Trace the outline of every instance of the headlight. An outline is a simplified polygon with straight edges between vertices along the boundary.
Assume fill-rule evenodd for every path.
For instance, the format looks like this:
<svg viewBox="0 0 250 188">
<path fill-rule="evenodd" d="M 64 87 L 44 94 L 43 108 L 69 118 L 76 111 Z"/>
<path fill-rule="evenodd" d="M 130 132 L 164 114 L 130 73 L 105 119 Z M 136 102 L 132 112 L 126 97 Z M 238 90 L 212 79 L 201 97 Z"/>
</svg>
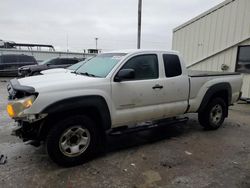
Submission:
<svg viewBox="0 0 250 188">
<path fill-rule="evenodd" d="M 10 101 L 7 106 L 7 111 L 9 115 L 11 118 L 22 117 L 22 114 L 24 110 L 30 108 L 35 100 L 36 97 L 33 95 L 22 99 L 21 99 Z"/>
</svg>

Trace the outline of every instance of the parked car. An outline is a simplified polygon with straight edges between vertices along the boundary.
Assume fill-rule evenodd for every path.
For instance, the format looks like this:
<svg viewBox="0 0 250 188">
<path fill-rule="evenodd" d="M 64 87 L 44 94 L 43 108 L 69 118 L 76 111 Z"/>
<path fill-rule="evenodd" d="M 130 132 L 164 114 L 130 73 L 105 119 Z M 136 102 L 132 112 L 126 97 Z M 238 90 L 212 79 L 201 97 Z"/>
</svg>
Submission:
<svg viewBox="0 0 250 188">
<path fill-rule="evenodd" d="M 3 54 L 5 55 L 0 55 L 0 76 L 18 76 L 18 68 L 23 66 L 32 65 L 37 65 L 37 63 L 36 59 L 32 56 L 20 54 Z"/>
<path fill-rule="evenodd" d="M 72 72 L 79 68 L 81 66 L 87 61 L 85 60 L 83 61 L 81 61 L 66 68 L 57 68 L 46 70 L 39 72 L 43 75 L 46 74 L 50 74 L 61 73 Z"/>
<path fill-rule="evenodd" d="M 44 70 L 52 69 L 57 68 L 65 68 L 77 63 L 82 60 L 84 60 L 85 59 L 71 58 L 66 58 L 56 57 L 58 58 L 53 58 L 42 62 L 37 65 L 25 66 L 19 68 L 18 71 L 19 76 L 30 76 L 42 74 L 40 72 Z"/>
<path fill-rule="evenodd" d="M 9 98 L 7 109 L 9 116 L 18 122 L 18 126 L 12 133 L 37 146 L 41 143 L 45 143 L 48 153 L 52 160 L 60 165 L 69 166 L 80 164 L 91 158 L 102 147 L 106 134 L 115 135 L 143 130 L 158 126 L 165 126 L 187 120 L 177 116 L 187 113 L 198 113 L 198 119 L 203 128 L 214 130 L 220 127 L 228 115 L 228 107 L 237 101 L 241 95 L 242 79 L 241 75 L 237 73 L 203 72 L 190 72 L 186 70 L 185 64 L 178 52 L 151 50 L 131 50 L 100 54 L 88 61 L 75 71 L 56 74 L 50 74 L 11 80 L 8 86 Z"/>
</svg>

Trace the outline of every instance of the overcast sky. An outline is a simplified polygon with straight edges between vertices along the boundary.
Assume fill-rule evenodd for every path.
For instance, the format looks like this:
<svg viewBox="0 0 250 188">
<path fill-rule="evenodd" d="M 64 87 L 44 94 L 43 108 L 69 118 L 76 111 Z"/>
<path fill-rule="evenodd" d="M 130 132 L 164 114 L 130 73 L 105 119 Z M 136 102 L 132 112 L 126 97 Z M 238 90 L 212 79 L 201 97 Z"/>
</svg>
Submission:
<svg viewBox="0 0 250 188">
<path fill-rule="evenodd" d="M 79 51 L 90 48 L 95 48 L 95 37 L 99 37 L 98 44 L 98 48 L 106 50 L 136 48 L 137 24 L 137 12 L 138 0 L 45 0 L 0 0 L 0 39 L 20 42 L 50 44 L 54 45 L 57 50 L 67 50 L 67 35 L 68 37 L 68 47 L 70 51 Z M 171 49 L 172 35 L 172 30 L 176 27 L 203 12 L 224 1 L 222 0 L 143 0 L 142 25 L 142 48 Z"/>
</svg>

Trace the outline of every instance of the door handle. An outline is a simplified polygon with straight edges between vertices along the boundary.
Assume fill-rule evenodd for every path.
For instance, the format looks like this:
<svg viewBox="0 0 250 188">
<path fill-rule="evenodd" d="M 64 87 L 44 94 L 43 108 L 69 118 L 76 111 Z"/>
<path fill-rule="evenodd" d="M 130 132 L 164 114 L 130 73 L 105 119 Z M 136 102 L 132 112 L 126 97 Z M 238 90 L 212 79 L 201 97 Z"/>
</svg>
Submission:
<svg viewBox="0 0 250 188">
<path fill-rule="evenodd" d="M 156 84 L 156 85 L 151 88 L 153 89 L 162 89 L 164 87 L 162 85 Z"/>
</svg>

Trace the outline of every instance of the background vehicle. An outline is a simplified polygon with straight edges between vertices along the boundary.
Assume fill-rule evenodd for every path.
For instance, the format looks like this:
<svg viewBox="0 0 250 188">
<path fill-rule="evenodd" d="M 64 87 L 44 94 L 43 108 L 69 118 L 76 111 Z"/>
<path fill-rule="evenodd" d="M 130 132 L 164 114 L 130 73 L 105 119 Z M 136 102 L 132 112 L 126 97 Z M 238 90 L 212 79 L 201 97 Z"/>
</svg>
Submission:
<svg viewBox="0 0 250 188">
<path fill-rule="evenodd" d="M 32 66 L 24 66 L 19 68 L 18 70 L 18 74 L 21 76 L 26 76 L 39 75 L 41 71 L 56 68 L 66 68 L 70 66 L 79 62 L 80 61 L 81 61 L 85 59 L 71 58 L 63 58 L 59 57 L 57 58 L 53 58 L 40 63 L 38 65 Z"/>
<path fill-rule="evenodd" d="M 45 141 L 48 153 L 52 160 L 61 165 L 68 166 L 80 164 L 91 158 L 101 147 L 106 133 L 113 135 L 155 127 L 151 125 L 160 125 L 163 120 L 172 124 L 176 121 L 182 122 L 187 120 L 175 118 L 186 113 L 198 113 L 200 124 L 207 129 L 218 129 L 228 115 L 228 106 L 236 102 L 241 94 L 242 78 L 240 74 L 236 73 L 202 72 L 188 72 L 182 59 L 177 52 L 150 50 L 131 50 L 100 54 L 88 61 L 75 71 L 56 74 L 41 75 L 36 77 L 11 80 L 8 86 L 9 98 L 7 109 L 9 116 L 18 121 L 19 125 L 14 133 L 25 140 L 32 140 L 34 145 L 39 145 L 41 141 Z M 150 126 L 141 122 L 152 122 Z"/>
<path fill-rule="evenodd" d="M 24 55 L 10 54 L 6 54 L 4 55 L 0 55 L 0 76 L 18 76 L 18 68 L 23 66 L 30 65 L 37 65 L 37 63 L 36 59 L 32 56 Z"/>
<path fill-rule="evenodd" d="M 57 68 L 46 70 L 39 72 L 42 74 L 50 74 L 59 73 L 72 72 L 79 68 L 81 66 L 87 61 L 85 60 L 83 61 L 81 61 L 66 68 Z"/>
</svg>

